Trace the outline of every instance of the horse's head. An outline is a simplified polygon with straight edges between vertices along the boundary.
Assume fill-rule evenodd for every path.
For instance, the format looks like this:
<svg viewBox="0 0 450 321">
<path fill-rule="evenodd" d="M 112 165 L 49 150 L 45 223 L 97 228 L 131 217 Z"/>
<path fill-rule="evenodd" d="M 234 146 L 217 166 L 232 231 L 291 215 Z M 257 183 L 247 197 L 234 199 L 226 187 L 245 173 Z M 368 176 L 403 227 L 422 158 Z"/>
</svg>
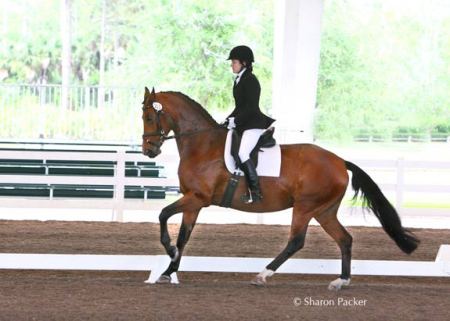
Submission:
<svg viewBox="0 0 450 321">
<path fill-rule="evenodd" d="M 167 134 L 172 128 L 169 126 L 168 121 L 169 115 L 165 116 L 162 105 L 157 99 L 157 95 L 154 89 L 154 87 L 151 93 L 146 86 L 143 104 L 143 113 L 142 115 L 144 132 L 142 138 L 143 138 L 142 145 L 142 153 L 152 158 L 158 156 L 161 152 L 161 147 L 165 139 Z"/>
</svg>

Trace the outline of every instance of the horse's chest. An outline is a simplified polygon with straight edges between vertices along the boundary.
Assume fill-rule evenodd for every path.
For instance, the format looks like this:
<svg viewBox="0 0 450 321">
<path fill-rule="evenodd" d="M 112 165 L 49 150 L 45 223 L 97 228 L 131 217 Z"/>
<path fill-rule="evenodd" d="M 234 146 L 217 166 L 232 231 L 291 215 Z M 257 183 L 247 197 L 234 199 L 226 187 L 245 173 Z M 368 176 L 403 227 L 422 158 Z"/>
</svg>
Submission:
<svg viewBox="0 0 450 321">
<path fill-rule="evenodd" d="M 201 162 L 197 161 L 183 161 L 185 162 L 180 162 L 179 169 L 178 167 L 178 172 L 179 176 L 189 177 L 194 175 L 197 176 L 203 171 L 204 171 L 204 166 Z"/>
</svg>

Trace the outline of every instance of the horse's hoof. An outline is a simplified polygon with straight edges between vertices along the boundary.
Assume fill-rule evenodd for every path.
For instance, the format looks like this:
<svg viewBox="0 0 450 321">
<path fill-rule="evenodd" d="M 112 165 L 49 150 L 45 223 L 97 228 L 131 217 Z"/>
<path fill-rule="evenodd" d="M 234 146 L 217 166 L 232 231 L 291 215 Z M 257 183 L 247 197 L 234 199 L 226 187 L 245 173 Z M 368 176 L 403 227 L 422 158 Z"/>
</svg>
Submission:
<svg viewBox="0 0 450 321">
<path fill-rule="evenodd" d="M 339 278 L 329 283 L 328 290 L 333 291 L 338 291 L 342 289 L 342 287 L 349 286 L 350 284 L 350 279 L 343 279 Z"/>
<path fill-rule="evenodd" d="M 171 283 L 171 277 L 166 275 L 161 275 L 155 283 L 158 284 L 167 284 Z"/>
<path fill-rule="evenodd" d="M 266 284 L 266 279 L 259 275 L 257 275 L 251 282 L 252 285 L 259 286 L 265 286 Z"/>
</svg>

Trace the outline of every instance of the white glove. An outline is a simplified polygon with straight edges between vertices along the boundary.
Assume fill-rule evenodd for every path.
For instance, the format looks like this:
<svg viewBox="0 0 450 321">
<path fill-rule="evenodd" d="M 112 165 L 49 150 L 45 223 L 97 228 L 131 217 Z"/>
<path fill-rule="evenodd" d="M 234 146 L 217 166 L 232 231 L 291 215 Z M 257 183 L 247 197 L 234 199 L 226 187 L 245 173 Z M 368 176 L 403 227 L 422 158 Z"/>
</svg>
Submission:
<svg viewBox="0 0 450 321">
<path fill-rule="evenodd" d="M 230 129 L 234 129 L 236 126 L 234 119 L 236 118 L 232 117 L 229 117 L 228 120 L 228 124 L 227 128 Z"/>
</svg>

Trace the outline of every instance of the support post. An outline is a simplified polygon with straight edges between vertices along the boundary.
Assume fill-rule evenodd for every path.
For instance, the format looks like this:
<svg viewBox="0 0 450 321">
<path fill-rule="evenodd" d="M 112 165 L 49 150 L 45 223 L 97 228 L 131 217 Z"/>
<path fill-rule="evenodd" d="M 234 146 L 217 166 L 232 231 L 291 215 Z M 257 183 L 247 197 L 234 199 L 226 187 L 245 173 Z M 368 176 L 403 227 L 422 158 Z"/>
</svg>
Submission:
<svg viewBox="0 0 450 321">
<path fill-rule="evenodd" d="M 316 98 L 320 53 L 321 22 L 323 9 L 323 0 L 280 0 L 275 2 L 274 58 L 273 75 L 273 115 L 277 120 L 276 124 L 282 137 L 278 137 L 281 143 L 293 143 L 313 140 L 313 121 Z"/>
<path fill-rule="evenodd" d="M 113 221 L 119 222 L 123 222 L 123 216 L 125 197 L 125 159 L 126 153 L 125 148 L 119 148 L 117 151 L 117 162 L 114 175 L 115 176 L 114 195 Z"/>
</svg>

